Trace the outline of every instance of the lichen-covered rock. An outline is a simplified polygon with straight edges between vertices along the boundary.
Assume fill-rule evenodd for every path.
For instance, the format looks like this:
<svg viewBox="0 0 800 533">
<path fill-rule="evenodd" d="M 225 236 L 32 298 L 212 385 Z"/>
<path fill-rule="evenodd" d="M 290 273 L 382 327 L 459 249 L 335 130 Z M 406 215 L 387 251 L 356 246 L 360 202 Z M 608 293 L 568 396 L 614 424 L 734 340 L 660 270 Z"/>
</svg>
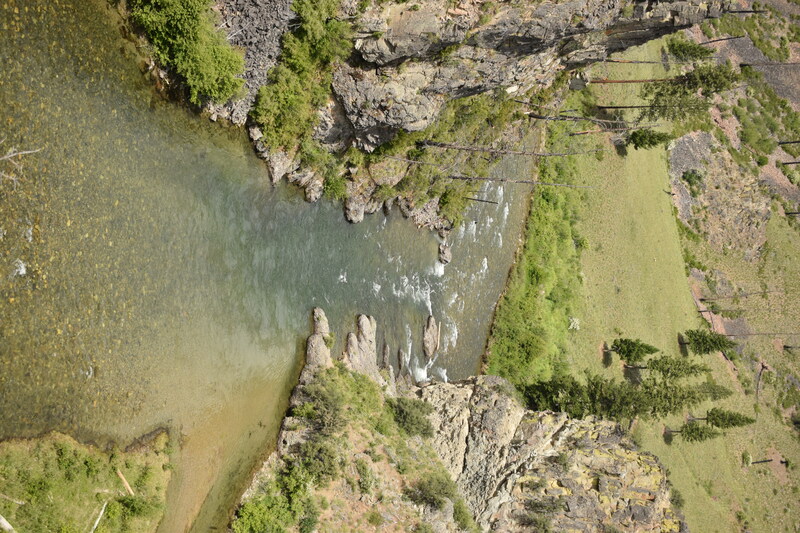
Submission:
<svg viewBox="0 0 800 533">
<path fill-rule="evenodd" d="M 360 314 L 357 319 L 357 329 L 355 333 L 348 333 L 342 360 L 345 366 L 351 370 L 368 376 L 382 387 L 387 386 L 386 382 L 379 372 L 378 363 L 376 336 L 376 321 L 374 317 Z"/>
<path fill-rule="evenodd" d="M 760 178 L 741 168 L 711 134 L 703 132 L 692 132 L 674 141 L 671 145 L 669 156 L 670 160 L 669 170 L 672 184 L 673 199 L 677 207 L 679 219 L 690 227 L 697 229 L 717 251 L 737 250 L 741 252 L 745 260 L 753 261 L 759 258 L 761 250 L 767 238 L 766 229 L 770 216 L 770 198 L 763 194 Z M 696 171 L 702 178 L 702 182 L 691 186 L 682 178 L 686 171 Z"/>
<path fill-rule="evenodd" d="M 670 493 L 664 469 L 654 456 L 638 451 L 617 424 L 595 418 L 573 419 L 562 413 L 527 411 L 511 394 L 512 386 L 500 377 L 481 376 L 458 383 L 437 383 L 422 388 L 418 394 L 435 408 L 429 417 L 435 429 L 434 448 L 450 472 L 481 527 L 486 530 L 507 531 L 527 531 L 526 520 L 532 503 L 551 519 L 552 531 L 597 531 L 611 525 L 621 531 L 686 531 L 681 519 L 672 509 L 669 500 Z"/>
</svg>

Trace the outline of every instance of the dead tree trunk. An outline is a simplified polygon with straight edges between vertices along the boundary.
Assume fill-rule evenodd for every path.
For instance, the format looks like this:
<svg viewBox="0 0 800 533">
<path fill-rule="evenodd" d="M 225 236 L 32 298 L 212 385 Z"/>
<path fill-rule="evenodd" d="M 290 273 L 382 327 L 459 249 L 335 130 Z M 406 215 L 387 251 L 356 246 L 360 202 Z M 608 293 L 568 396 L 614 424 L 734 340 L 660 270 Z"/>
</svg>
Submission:
<svg viewBox="0 0 800 533">
<path fill-rule="evenodd" d="M 589 189 L 593 189 L 597 187 L 591 186 L 575 185 L 569 184 L 544 182 L 532 180 L 523 180 L 506 178 L 486 177 L 481 177 L 457 175 L 444 176 L 449 179 L 465 181 L 487 181 L 505 183 L 510 183 L 527 184 L 548 186 L 574 188 Z"/>
<path fill-rule="evenodd" d="M 417 143 L 423 146 L 464 151 L 477 152 L 483 152 L 501 155 L 516 155 L 546 157 L 557 157 L 575 155 L 582 155 L 604 151 L 601 149 L 597 149 L 588 151 L 578 152 L 553 153 L 498 149 L 482 146 L 469 146 L 433 141 L 424 140 Z"/>
<path fill-rule="evenodd" d="M 731 40 L 740 39 L 746 37 L 744 36 L 737 36 L 735 37 L 730 37 L 715 39 L 699 43 L 701 45 L 705 45 L 713 43 Z"/>
</svg>

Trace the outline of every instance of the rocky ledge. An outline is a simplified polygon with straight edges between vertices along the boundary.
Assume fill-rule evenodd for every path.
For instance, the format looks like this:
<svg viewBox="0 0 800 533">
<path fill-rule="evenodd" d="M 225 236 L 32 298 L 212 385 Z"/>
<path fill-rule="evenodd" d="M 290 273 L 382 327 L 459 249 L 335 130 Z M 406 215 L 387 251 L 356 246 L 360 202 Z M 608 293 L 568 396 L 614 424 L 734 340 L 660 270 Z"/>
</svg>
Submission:
<svg viewBox="0 0 800 533">
<path fill-rule="evenodd" d="M 358 331 L 349 335 L 342 361 L 352 372 L 364 374 L 379 383 L 387 398 L 395 395 L 420 399 L 432 407 L 428 416 L 434 434 L 426 441 L 451 477 L 481 530 L 508 531 L 530 531 L 534 520 L 545 520 L 555 532 L 621 531 L 689 531 L 682 518 L 672 507 L 665 469 L 653 455 L 638 451 L 618 424 L 594 418 L 572 419 L 562 413 L 528 411 L 515 397 L 513 387 L 502 378 L 482 375 L 457 383 L 428 383 L 418 388 L 406 379 L 395 382 L 392 368 L 379 368 L 375 344 L 375 320 L 364 315 L 357 317 Z M 326 340 L 330 334 L 324 312 L 314 309 L 314 331 L 307 343 L 306 365 L 291 398 L 290 409 L 298 408 L 309 401 L 306 391 L 321 372 L 335 365 Z M 254 498 L 263 484 L 285 460 L 290 460 L 315 433 L 295 417 L 285 417 L 276 450 L 255 477 L 242 501 Z M 395 478 L 380 480 L 384 490 L 383 506 L 391 503 L 394 516 L 419 516 L 433 524 L 436 531 L 454 531 L 452 504 L 442 511 L 420 508 L 402 496 L 406 480 L 394 474 Z M 363 509 L 364 495 L 339 491 L 336 498 L 350 498 L 341 509 Z M 364 428 L 346 429 L 344 434 L 363 434 Z M 372 443 L 381 440 L 378 434 L 362 436 Z M 416 436 L 408 442 L 423 440 Z"/>
<path fill-rule="evenodd" d="M 340 153 L 353 145 L 367 152 L 390 140 L 400 131 L 421 131 L 433 123 L 447 100 L 498 90 L 511 95 L 549 86 L 561 70 L 601 60 L 609 54 L 722 14 L 729 0 L 679 0 L 668 2 L 631 2 L 627 0 L 592 0 L 550 1 L 526 4 L 472 0 L 421 0 L 410 2 L 357 2 L 349 0 L 342 2 L 341 17 L 351 21 L 356 30 L 353 55 L 334 70 L 331 101 L 317 112 L 320 119 L 313 136 L 331 152 Z M 224 117 L 239 125 L 245 123 L 259 86 L 268 82 L 267 73 L 279 58 L 281 36 L 292 27 L 291 0 L 222 0 L 216 5 L 231 43 L 245 49 L 245 95 L 241 100 L 207 108 L 212 118 Z M 297 154 L 271 151 L 259 141 L 263 133 L 252 124 L 248 129 L 258 154 L 266 160 L 273 183 L 285 178 L 305 189 L 308 201 L 316 201 L 322 194 L 323 178 L 300 166 Z M 366 214 L 378 211 L 385 203 L 372 198 L 376 183 L 366 187 L 356 176 L 358 169 L 352 169 L 347 191 L 346 216 L 350 222 L 360 222 Z M 437 198 L 421 206 L 399 201 L 400 208 L 419 225 L 446 232 L 448 222 L 438 217 Z M 394 184 L 403 176 L 400 168 L 395 179 L 384 185 Z"/>
</svg>

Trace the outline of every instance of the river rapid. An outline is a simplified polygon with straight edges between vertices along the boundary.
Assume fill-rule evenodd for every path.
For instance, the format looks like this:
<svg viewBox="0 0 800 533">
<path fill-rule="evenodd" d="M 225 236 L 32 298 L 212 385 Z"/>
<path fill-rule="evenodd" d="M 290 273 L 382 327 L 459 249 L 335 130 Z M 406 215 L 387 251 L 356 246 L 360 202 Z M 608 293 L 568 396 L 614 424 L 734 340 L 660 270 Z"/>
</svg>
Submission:
<svg viewBox="0 0 800 533">
<path fill-rule="evenodd" d="M 55 429 L 98 444 L 124 444 L 156 428 L 167 427 L 176 439 L 175 470 L 161 532 L 221 528 L 255 464 L 272 445 L 301 361 L 312 306 L 323 306 L 337 335 L 337 351 L 359 312 L 377 317 L 379 341 L 411 354 L 416 377 L 462 378 L 477 372 L 495 304 L 504 285 L 524 219 L 528 187 L 487 185 L 480 197 L 499 202 L 472 205 L 462 226 L 450 235 L 454 260 L 447 267 L 436 262 L 438 236 L 417 228 L 398 214 L 368 216 L 362 224 L 348 225 L 339 206 L 324 200 L 308 205 L 294 187 L 270 185 L 264 165 L 254 155 L 242 131 L 218 126 L 158 97 L 137 66 L 140 59 L 124 35 L 118 13 L 104 0 L 4 0 L 0 6 L 0 155 L 12 148 L 41 151 L 19 158 L 22 168 L 0 184 L 0 437 L 31 436 Z M 443 323 L 441 356 L 428 368 L 420 361 L 422 328 L 430 313 Z M 526 162 L 508 158 L 498 172 L 519 176 L 530 171 Z"/>
</svg>

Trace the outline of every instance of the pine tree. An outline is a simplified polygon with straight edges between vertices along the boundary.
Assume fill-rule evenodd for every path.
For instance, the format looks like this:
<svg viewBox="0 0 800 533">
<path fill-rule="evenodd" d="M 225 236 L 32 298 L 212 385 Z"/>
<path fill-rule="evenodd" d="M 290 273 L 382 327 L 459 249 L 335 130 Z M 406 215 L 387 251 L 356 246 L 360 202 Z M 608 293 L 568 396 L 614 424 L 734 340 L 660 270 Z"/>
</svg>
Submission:
<svg viewBox="0 0 800 533">
<path fill-rule="evenodd" d="M 648 355 L 658 352 L 658 349 L 651 345 L 645 343 L 639 339 L 618 338 L 611 345 L 611 351 L 616 352 L 620 357 L 628 366 L 637 364 L 643 360 Z"/>
<path fill-rule="evenodd" d="M 684 440 L 688 442 L 701 442 L 717 436 L 721 435 L 721 432 L 707 425 L 702 425 L 695 421 L 690 421 L 683 424 L 680 430 L 674 433 L 679 433 Z"/>
<path fill-rule="evenodd" d="M 724 335 L 706 330 L 699 329 L 685 331 L 687 343 L 692 351 L 699 355 L 703 355 L 718 351 L 723 351 L 732 349 L 736 347 L 736 343 Z"/>
<path fill-rule="evenodd" d="M 697 375 L 710 370 L 706 365 L 695 363 L 686 358 L 670 356 L 663 356 L 648 361 L 647 365 L 647 369 L 660 374 L 662 378 L 666 380 L 679 379 Z"/>
<path fill-rule="evenodd" d="M 706 59 L 713 55 L 714 50 L 692 42 L 682 38 L 674 37 L 668 41 L 667 49 L 670 55 L 680 61 L 693 61 Z"/>
<path fill-rule="evenodd" d="M 708 424 L 717 428 L 724 429 L 736 427 L 740 427 L 745 425 L 752 424 L 755 420 L 740 413 L 726 410 L 715 407 L 708 411 L 705 419 Z"/>
<path fill-rule="evenodd" d="M 636 149 L 642 148 L 645 149 L 651 148 L 668 142 L 674 137 L 668 133 L 660 132 L 650 129 L 638 129 L 628 134 L 626 141 L 626 145 L 632 145 Z"/>
</svg>

